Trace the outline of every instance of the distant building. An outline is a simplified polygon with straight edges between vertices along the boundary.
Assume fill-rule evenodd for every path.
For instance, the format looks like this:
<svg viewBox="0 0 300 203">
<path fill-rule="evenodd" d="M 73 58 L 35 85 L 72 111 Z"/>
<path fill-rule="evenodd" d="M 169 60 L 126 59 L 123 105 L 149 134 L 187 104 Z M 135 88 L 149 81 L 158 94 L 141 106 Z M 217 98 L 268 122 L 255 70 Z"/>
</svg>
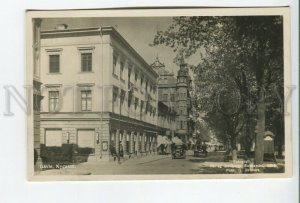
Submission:
<svg viewBox="0 0 300 203">
<path fill-rule="evenodd" d="M 157 80 L 159 76 L 113 27 L 103 27 L 72 29 L 68 29 L 67 25 L 61 25 L 53 30 L 46 30 L 41 32 L 41 63 L 40 78 L 43 84 L 42 92 L 43 98 L 41 105 L 41 124 L 40 128 L 42 149 L 49 150 L 59 150 L 65 146 L 72 145 L 75 149 L 76 157 L 97 160 L 112 160 L 116 153 L 127 157 L 145 155 L 156 152 L 157 146 L 156 141 L 158 134 L 169 132 L 173 129 L 175 121 L 175 115 L 168 106 L 158 102 L 157 85 Z"/>
<path fill-rule="evenodd" d="M 172 126 L 164 133 L 161 135 L 166 135 L 170 138 L 174 137 L 176 129 L 177 129 L 176 120 L 176 114 L 177 116 L 176 109 L 176 85 L 177 81 L 173 73 L 171 73 L 165 69 L 165 65 L 159 61 L 159 60 L 157 56 L 156 60 L 151 66 L 157 73 L 159 76 L 157 86 L 158 84 L 158 94 L 159 106 L 161 106 L 162 110 L 164 105 L 164 109 L 167 109 L 167 111 L 169 111 L 171 119 L 172 119 Z M 166 110 L 163 110 L 158 111 L 160 112 L 164 112 Z M 160 116 L 159 119 L 161 119 Z"/>
<path fill-rule="evenodd" d="M 188 141 L 190 137 L 191 138 L 194 131 L 194 121 L 195 120 L 191 119 L 193 113 L 192 110 L 192 105 L 191 96 L 190 92 L 192 87 L 192 81 L 187 67 L 183 60 L 181 61 L 180 68 L 177 75 L 177 80 L 174 75 L 174 73 L 167 71 L 164 64 L 159 61 L 158 56 L 155 62 L 150 66 L 159 74 L 158 87 L 158 100 L 163 103 L 169 107 L 171 112 L 175 115 L 175 128 L 172 128 L 171 137 L 177 136 L 184 141 Z"/>
</svg>

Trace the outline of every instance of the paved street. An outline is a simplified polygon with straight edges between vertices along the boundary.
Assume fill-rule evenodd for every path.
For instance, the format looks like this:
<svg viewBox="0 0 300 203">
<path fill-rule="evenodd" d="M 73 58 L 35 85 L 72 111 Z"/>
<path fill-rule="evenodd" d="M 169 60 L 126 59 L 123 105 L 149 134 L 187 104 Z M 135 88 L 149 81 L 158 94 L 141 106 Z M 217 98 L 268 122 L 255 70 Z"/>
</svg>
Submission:
<svg viewBox="0 0 300 203">
<path fill-rule="evenodd" d="M 100 162 L 94 161 L 82 163 L 74 165 L 63 165 L 58 169 L 54 167 L 53 169 L 44 169 L 36 174 L 39 175 L 119 175 L 133 175 L 156 174 L 209 174 L 244 173 L 243 167 L 245 166 L 242 159 L 235 162 L 229 162 L 225 160 L 225 152 L 209 152 L 207 157 L 194 157 L 192 151 L 188 151 L 186 159 L 172 159 L 170 155 L 153 155 L 136 158 L 132 158 L 127 160 L 122 160 L 119 164 L 117 161 L 113 162 Z M 278 163 L 276 164 L 271 162 L 269 163 L 265 163 L 259 168 L 263 168 L 264 172 L 272 173 L 277 172 L 282 172 L 284 163 Z M 255 173 L 260 172 L 258 168 L 248 167 L 249 173 Z"/>
<path fill-rule="evenodd" d="M 206 168 L 205 164 L 209 161 L 216 161 L 218 162 L 223 161 L 223 152 L 217 153 L 210 153 L 209 157 L 205 158 L 197 157 L 193 157 L 191 152 L 185 159 L 172 159 L 170 155 L 153 155 L 142 157 L 129 159 L 120 163 L 116 162 L 88 162 L 79 164 L 71 167 L 72 168 L 50 169 L 45 169 L 38 174 L 45 175 L 61 175 L 65 174 L 74 175 L 95 175 L 122 174 L 130 174 L 134 175 L 141 174 L 191 174 L 206 173 L 205 168 Z"/>
<path fill-rule="evenodd" d="M 239 162 L 235 163 L 229 162 L 224 161 L 224 152 L 210 152 L 207 157 L 193 157 L 190 150 L 186 159 L 172 159 L 170 155 L 153 155 L 142 157 L 137 158 L 133 158 L 123 161 L 119 164 L 117 161 L 113 162 L 88 162 L 75 165 L 68 166 L 69 168 L 65 167 L 58 169 L 49 169 L 39 172 L 40 175 L 100 175 L 123 174 L 131 175 L 154 174 L 211 174 L 234 173 L 242 173 L 242 169 L 243 163 Z M 279 168 L 276 165 L 271 163 L 271 167 Z"/>
</svg>

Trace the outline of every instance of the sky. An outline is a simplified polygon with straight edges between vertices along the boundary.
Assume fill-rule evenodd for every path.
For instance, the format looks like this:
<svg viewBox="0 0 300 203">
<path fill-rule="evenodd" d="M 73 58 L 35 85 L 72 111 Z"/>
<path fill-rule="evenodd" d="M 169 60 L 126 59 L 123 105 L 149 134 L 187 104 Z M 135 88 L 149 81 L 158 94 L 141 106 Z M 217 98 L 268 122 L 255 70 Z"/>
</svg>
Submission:
<svg viewBox="0 0 300 203">
<path fill-rule="evenodd" d="M 148 64 L 152 64 L 155 60 L 158 55 L 160 62 L 165 63 L 166 69 L 176 74 L 179 68 L 173 61 L 175 54 L 172 49 L 164 46 L 156 46 L 152 47 L 148 45 L 152 43 L 157 30 L 166 30 L 172 22 L 172 17 L 104 17 L 96 17 L 94 18 L 51 18 L 43 19 L 42 24 L 42 30 L 49 30 L 54 29 L 57 24 L 67 24 L 69 29 L 76 28 L 92 27 L 107 26 L 114 26 L 117 30 L 127 41 L 145 60 Z"/>
</svg>

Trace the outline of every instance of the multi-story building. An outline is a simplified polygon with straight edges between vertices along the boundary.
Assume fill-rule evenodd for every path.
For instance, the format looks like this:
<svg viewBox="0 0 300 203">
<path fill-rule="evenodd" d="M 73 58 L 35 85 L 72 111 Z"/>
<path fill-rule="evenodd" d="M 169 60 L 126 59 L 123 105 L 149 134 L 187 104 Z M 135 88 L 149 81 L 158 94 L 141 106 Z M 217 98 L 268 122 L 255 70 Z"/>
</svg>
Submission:
<svg viewBox="0 0 300 203">
<path fill-rule="evenodd" d="M 158 74 L 159 75 L 158 84 L 158 98 L 160 106 L 164 106 L 166 107 L 160 109 L 166 109 L 169 113 L 169 116 L 172 122 L 170 122 L 170 126 L 163 135 L 167 135 L 170 139 L 175 136 L 176 126 L 176 78 L 175 78 L 173 73 L 168 72 L 165 68 L 165 65 L 159 61 L 158 57 L 157 56 L 156 60 L 151 66 Z M 163 110 L 162 111 L 159 112 L 163 112 Z"/>
<path fill-rule="evenodd" d="M 169 138 L 170 138 L 173 136 L 176 129 L 176 112 L 175 112 L 172 110 L 174 109 L 160 101 L 158 103 L 158 108 L 157 123 L 159 130 L 159 135 L 166 136 Z"/>
<path fill-rule="evenodd" d="M 40 57 L 41 62 L 40 77 L 43 84 L 41 91 L 43 98 L 40 111 L 41 128 L 41 143 L 43 149 L 60 149 L 71 144 L 75 149 L 76 157 L 100 160 L 108 160 L 123 150 L 124 157 L 156 152 L 156 141 L 158 133 L 164 133 L 175 121 L 175 117 L 169 116 L 170 112 L 168 107 L 158 103 L 157 84 L 158 75 L 116 30 L 112 27 L 98 27 L 90 28 L 70 29 L 64 24 L 58 26 L 53 30 L 45 30 L 41 32 L 41 44 Z"/>
<path fill-rule="evenodd" d="M 170 137 L 177 136 L 183 141 L 187 141 L 192 135 L 194 130 L 193 127 L 193 122 L 194 122 L 191 118 L 192 110 L 191 112 L 192 106 L 191 97 L 190 93 L 192 86 L 192 81 L 187 68 L 186 63 L 185 64 L 182 58 L 180 68 L 177 74 L 177 80 L 174 74 L 167 71 L 164 64 L 159 61 L 158 56 L 155 62 L 150 66 L 159 74 L 158 91 L 158 98 L 160 102 L 162 102 L 169 107 L 176 117 L 175 121 L 175 127 L 171 128 L 172 130 Z"/>
<path fill-rule="evenodd" d="M 41 19 L 33 19 L 33 30 L 32 28 L 33 34 L 33 39 L 32 37 L 33 44 L 32 48 L 33 58 L 33 69 L 32 67 L 33 73 L 33 132 L 34 160 L 35 170 L 39 170 L 39 164 L 41 163 L 40 150 L 40 102 L 42 98 L 40 88 L 41 88 L 40 71 L 39 73 L 40 67 L 40 35 L 41 23 Z"/>
<path fill-rule="evenodd" d="M 176 88 L 177 92 L 176 105 L 177 115 L 176 119 L 177 125 L 176 134 L 184 140 L 186 141 L 190 138 L 191 138 L 194 131 L 194 121 L 192 118 L 192 106 L 191 95 L 190 93 L 192 89 L 192 82 L 186 63 L 184 63 L 183 58 L 181 61 L 180 68 L 177 75 L 177 81 Z"/>
</svg>

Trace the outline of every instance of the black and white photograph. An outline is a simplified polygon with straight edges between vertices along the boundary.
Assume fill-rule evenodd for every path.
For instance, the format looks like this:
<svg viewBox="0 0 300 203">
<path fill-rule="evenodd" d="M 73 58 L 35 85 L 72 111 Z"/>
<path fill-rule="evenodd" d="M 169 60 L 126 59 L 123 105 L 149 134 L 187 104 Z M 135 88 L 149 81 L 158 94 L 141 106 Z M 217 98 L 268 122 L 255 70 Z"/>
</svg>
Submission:
<svg viewBox="0 0 300 203">
<path fill-rule="evenodd" d="M 282 178 L 291 177 L 292 172 L 291 115 L 293 111 L 290 98 L 292 93 L 290 57 L 290 29 L 289 8 L 274 8 L 240 9 L 238 13 L 228 9 L 180 9 L 134 10 L 99 10 L 64 12 L 66 11 L 28 11 L 26 15 L 26 49 L 27 61 L 26 65 L 27 85 L 34 87 L 30 93 L 32 113 L 27 116 L 28 162 L 28 172 L 31 180 L 45 180 L 176 179 L 238 178 L 266 178 L 271 177 Z"/>
</svg>

